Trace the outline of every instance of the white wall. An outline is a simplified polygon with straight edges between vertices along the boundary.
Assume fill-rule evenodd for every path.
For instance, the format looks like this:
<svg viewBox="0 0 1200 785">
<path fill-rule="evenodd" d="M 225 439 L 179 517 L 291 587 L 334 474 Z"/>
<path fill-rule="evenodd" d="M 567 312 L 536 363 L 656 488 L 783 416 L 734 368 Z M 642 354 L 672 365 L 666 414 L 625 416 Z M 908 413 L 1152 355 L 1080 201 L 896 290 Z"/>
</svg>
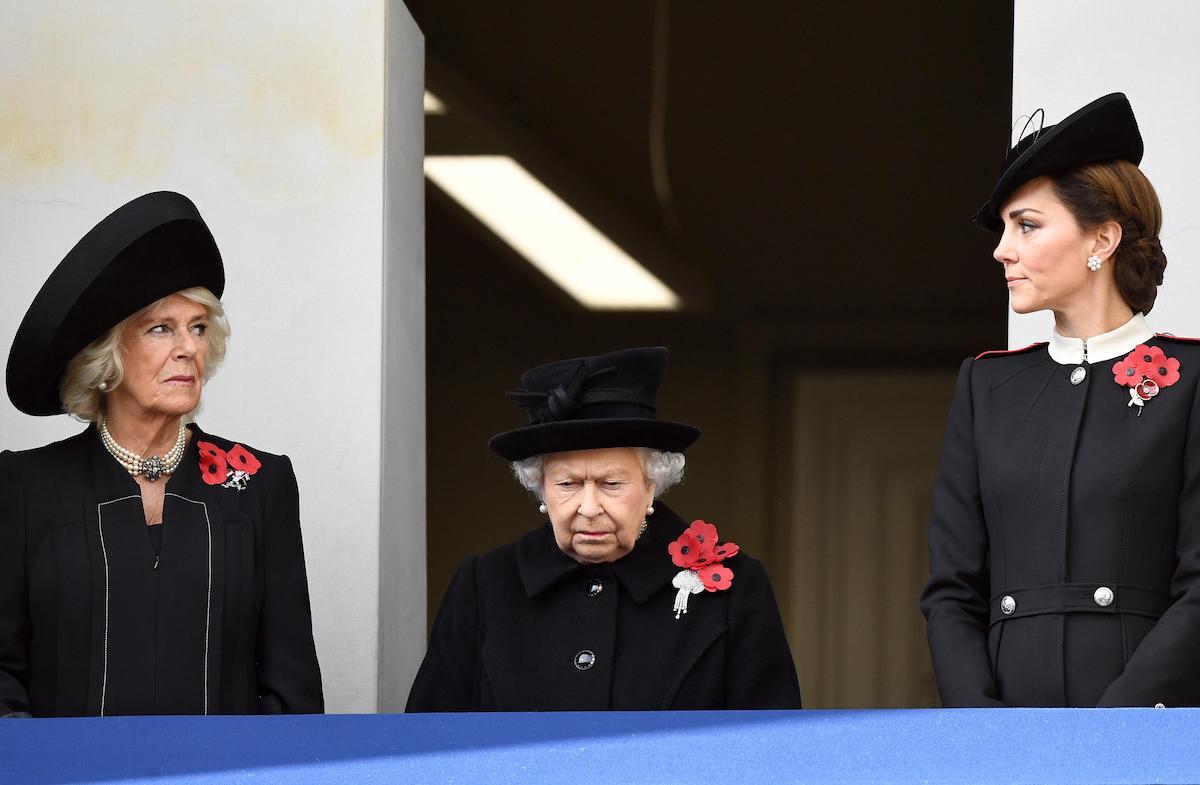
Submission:
<svg viewBox="0 0 1200 785">
<path fill-rule="evenodd" d="M 423 95 L 424 75 L 423 37 L 402 2 L 392 0 L 387 13 L 386 152 L 384 315 L 381 495 L 380 504 L 380 631 L 379 710 L 402 711 L 426 647 L 426 541 L 424 201 L 424 110 L 414 110 Z"/>
<path fill-rule="evenodd" d="M 1149 321 L 1155 330 L 1200 337 L 1200 204 L 1200 146 L 1195 142 L 1200 128 L 1200 56 L 1196 37 L 1200 27 L 1200 4 L 1190 0 L 1158 0 L 1136 4 L 1125 0 L 1018 0 L 1015 4 L 1013 100 L 1013 118 L 1043 106 L 1047 123 L 1055 123 L 1093 99 L 1116 90 L 1128 94 L 1145 142 L 1146 152 L 1141 167 L 1157 189 L 1164 208 L 1164 226 L 1161 238 L 1168 260 L 1164 283 Z M 1048 338 L 1053 319 L 1047 312 L 1025 316 L 1009 315 L 1009 346 L 1017 347 Z"/>
<path fill-rule="evenodd" d="M 330 711 L 374 712 L 378 698 L 380 483 L 383 316 L 385 0 L 171 0 L 125 0 L 118 4 L 50 0 L 28 3 L 5 0 L 0 35 L 0 346 L 5 356 L 22 315 L 46 276 L 77 239 L 108 212 L 139 194 L 158 189 L 178 190 L 193 199 L 222 249 L 227 277 L 225 304 L 234 331 L 226 363 L 205 391 L 199 423 L 212 432 L 293 458 L 298 477 L 317 645 Z M 77 432 L 81 426 L 65 417 L 34 418 L 19 414 L 6 399 L 0 402 L 0 449 L 28 448 Z M 419 80 L 394 97 L 397 117 L 405 100 L 420 118 Z M 416 237 L 401 257 L 423 268 L 423 238 Z M 423 430 L 416 443 L 423 487 Z M 423 360 L 408 371 L 423 385 Z M 403 41 L 423 47 L 414 26 Z M 420 188 L 419 141 L 414 185 Z"/>
</svg>

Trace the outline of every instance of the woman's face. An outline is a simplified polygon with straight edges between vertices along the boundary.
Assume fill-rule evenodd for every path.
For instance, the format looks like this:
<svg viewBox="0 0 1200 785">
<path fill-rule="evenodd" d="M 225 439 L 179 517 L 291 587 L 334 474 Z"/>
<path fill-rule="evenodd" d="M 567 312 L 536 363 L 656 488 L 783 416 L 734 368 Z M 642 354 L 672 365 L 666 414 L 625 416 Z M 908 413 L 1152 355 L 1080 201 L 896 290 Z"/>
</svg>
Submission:
<svg viewBox="0 0 1200 785">
<path fill-rule="evenodd" d="M 653 499 L 654 485 L 646 480 L 637 450 L 633 448 L 607 448 L 548 454 L 543 461 L 543 497 L 557 544 L 564 553 L 582 563 L 612 562 L 629 553 L 635 544 L 648 507 Z"/>
<path fill-rule="evenodd" d="M 1069 210 L 1055 195 L 1049 177 L 1039 177 L 1026 183 L 1009 198 L 1000 211 L 1004 226 L 1003 234 L 993 256 L 1003 264 L 1014 312 L 1025 313 L 1046 309 L 1064 311 L 1080 300 L 1089 287 L 1111 279 L 1111 273 L 1092 272 L 1087 266 L 1088 257 L 1097 251 L 1094 233 L 1085 233 Z M 1106 262 L 1110 253 L 1098 253 Z"/>
<path fill-rule="evenodd" d="M 122 331 L 121 341 L 125 373 L 122 383 L 109 394 L 108 407 L 110 412 L 118 408 L 138 416 L 182 416 L 192 411 L 199 405 L 208 350 L 206 334 L 209 316 L 206 307 L 174 293 L 164 299 L 158 306 L 142 316 L 129 322 Z"/>
</svg>

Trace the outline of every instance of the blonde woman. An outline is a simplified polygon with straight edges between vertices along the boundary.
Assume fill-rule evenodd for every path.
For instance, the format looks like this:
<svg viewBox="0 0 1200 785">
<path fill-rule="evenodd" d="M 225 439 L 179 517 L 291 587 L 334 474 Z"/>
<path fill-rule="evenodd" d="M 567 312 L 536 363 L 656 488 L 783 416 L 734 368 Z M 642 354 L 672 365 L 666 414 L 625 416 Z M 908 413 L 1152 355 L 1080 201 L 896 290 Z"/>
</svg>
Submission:
<svg viewBox="0 0 1200 785">
<path fill-rule="evenodd" d="M 68 414 L 90 425 L 73 438 L 25 452 L 0 452 L 0 716 L 42 716 L 322 712 L 321 679 L 313 642 L 295 479 L 289 460 L 206 433 L 189 420 L 201 402 L 202 389 L 224 356 L 229 330 L 220 300 L 225 278 L 219 250 L 194 205 L 181 194 L 157 191 L 120 207 L 88 233 L 51 273 L 18 329 L 6 368 L 8 395 L 17 409 L 34 416 Z"/>
</svg>

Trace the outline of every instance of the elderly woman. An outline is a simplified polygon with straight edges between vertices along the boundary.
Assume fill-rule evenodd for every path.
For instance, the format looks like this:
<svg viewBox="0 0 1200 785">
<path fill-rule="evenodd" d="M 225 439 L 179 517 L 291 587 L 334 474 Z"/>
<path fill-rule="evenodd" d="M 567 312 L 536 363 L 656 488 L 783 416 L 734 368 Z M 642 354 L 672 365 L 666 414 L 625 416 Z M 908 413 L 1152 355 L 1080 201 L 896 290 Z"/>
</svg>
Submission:
<svg viewBox="0 0 1200 785">
<path fill-rule="evenodd" d="M 929 534 L 931 575 L 921 601 L 943 706 L 1139 706 L 1200 705 L 1200 348 L 1195 341 L 1152 332 L 1143 317 L 1153 306 L 1166 263 L 1159 239 L 1162 212 L 1154 189 L 1138 167 L 1144 147 L 1131 107 L 1123 94 L 1100 97 L 1061 122 L 1026 136 L 1009 154 L 1003 174 L 975 221 L 1001 235 L 995 251 L 1016 313 L 1052 310 L 1055 326 L 1048 341 L 1015 351 L 987 352 L 963 363 L 948 423 Z"/>
<path fill-rule="evenodd" d="M 692 426 L 655 419 L 655 400 L 668 357 L 665 348 L 640 348 L 553 363 L 524 373 L 521 391 L 508 395 L 529 411 L 529 425 L 493 437 L 489 446 L 510 462 L 519 482 L 540 499 L 538 510 L 550 520 L 514 543 L 465 561 L 456 573 L 435 621 L 428 650 L 409 697 L 407 711 L 800 708 L 800 696 L 795 670 L 770 585 L 761 564 L 718 537 L 716 527 L 700 520 L 689 524 L 656 499 L 683 477 L 684 451 L 700 434 Z"/>
<path fill-rule="evenodd" d="M 188 419 L 201 403 L 201 391 L 224 355 L 228 330 L 220 300 L 225 278 L 218 248 L 193 204 L 179 193 L 161 192 L 144 195 L 115 211 L 87 234 L 51 273 L 17 331 L 7 366 L 7 393 L 18 410 L 38 416 L 66 413 L 92 424 L 73 438 L 24 452 L 0 452 L 0 716 L 321 712 L 324 704 L 312 633 L 294 473 L 288 460 L 203 432 Z"/>
</svg>

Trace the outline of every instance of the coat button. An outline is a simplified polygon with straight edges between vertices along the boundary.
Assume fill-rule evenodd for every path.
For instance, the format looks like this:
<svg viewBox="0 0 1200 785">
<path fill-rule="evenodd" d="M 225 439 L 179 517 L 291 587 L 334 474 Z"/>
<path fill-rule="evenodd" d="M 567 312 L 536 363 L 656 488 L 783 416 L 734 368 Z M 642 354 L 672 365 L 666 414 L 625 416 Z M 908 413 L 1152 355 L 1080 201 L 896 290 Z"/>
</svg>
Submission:
<svg viewBox="0 0 1200 785">
<path fill-rule="evenodd" d="M 1095 603 L 1101 607 L 1107 607 L 1113 603 L 1115 597 L 1114 592 L 1108 587 L 1102 586 L 1095 590 L 1093 597 Z"/>
<path fill-rule="evenodd" d="M 1010 595 L 1006 595 L 1001 598 L 1000 606 L 1001 610 L 1004 615 L 1010 615 L 1016 610 L 1016 600 Z"/>
<path fill-rule="evenodd" d="M 1161 702 L 1159 702 L 1154 705 L 1154 708 L 1165 708 L 1165 705 Z"/>
<path fill-rule="evenodd" d="M 588 597 L 595 597 L 603 591 L 604 586 L 603 581 L 597 578 L 584 583 L 583 586 L 583 590 Z"/>
<path fill-rule="evenodd" d="M 580 670 L 589 670 L 595 663 L 596 656 L 591 650 L 582 650 L 575 655 L 574 660 L 575 667 Z"/>
<path fill-rule="evenodd" d="M 1087 374 L 1086 368 L 1079 366 L 1072 370 L 1070 377 L 1070 381 L 1073 385 L 1077 385 L 1083 382 Z"/>
</svg>

